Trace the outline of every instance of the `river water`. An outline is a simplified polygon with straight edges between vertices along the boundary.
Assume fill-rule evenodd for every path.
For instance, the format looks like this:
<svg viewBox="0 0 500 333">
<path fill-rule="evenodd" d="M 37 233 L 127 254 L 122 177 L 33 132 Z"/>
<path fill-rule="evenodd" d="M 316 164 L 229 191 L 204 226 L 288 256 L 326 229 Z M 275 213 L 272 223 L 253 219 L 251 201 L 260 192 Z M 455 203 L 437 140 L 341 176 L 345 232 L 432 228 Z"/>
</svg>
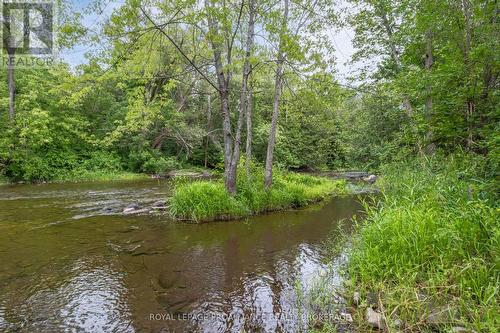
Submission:
<svg viewBox="0 0 500 333">
<path fill-rule="evenodd" d="M 168 196 L 171 188 L 168 182 L 142 181 L 67 184 L 11 185 L 0 187 L 0 332 L 242 332 L 307 332 L 308 308 L 305 303 L 308 287 L 327 276 L 329 286 L 339 284 L 338 267 L 341 257 L 326 266 L 323 242 L 334 232 L 348 232 L 350 218 L 362 209 L 355 197 L 335 198 L 324 204 L 301 210 L 280 212 L 237 221 L 197 224 L 175 223 L 163 214 L 121 215 L 122 208 L 133 202 L 145 207 Z"/>
</svg>

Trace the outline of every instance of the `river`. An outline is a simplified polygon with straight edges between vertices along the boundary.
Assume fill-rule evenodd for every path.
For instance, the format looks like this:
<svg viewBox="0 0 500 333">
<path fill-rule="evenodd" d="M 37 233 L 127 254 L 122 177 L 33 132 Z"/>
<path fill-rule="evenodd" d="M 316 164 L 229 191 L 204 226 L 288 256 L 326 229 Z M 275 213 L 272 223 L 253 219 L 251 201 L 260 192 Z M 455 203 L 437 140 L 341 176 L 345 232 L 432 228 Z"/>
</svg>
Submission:
<svg viewBox="0 0 500 333">
<path fill-rule="evenodd" d="M 343 257 L 325 265 L 323 243 L 332 232 L 349 232 L 351 216 L 360 213 L 361 206 L 355 197 L 335 198 L 323 204 L 300 210 L 294 210 L 253 217 L 246 220 L 192 224 L 173 222 L 165 214 L 121 215 L 121 209 L 131 203 L 147 206 L 170 195 L 171 187 L 167 181 L 149 180 L 141 181 L 66 184 L 10 185 L 0 186 L 0 332 L 241 332 L 243 328 L 248 332 L 296 332 L 308 330 L 302 319 L 308 310 L 303 301 L 308 289 L 318 278 L 327 275 L 331 285 L 340 284 L 337 268 Z M 340 220 L 348 221 L 339 228 Z"/>
</svg>

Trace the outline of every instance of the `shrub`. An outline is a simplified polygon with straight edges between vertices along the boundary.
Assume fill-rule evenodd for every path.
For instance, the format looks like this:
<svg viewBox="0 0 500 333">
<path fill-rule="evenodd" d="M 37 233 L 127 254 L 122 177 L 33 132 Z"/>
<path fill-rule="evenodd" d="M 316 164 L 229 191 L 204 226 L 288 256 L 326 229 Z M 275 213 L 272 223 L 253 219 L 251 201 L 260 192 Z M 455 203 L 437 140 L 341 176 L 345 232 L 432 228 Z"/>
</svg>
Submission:
<svg viewBox="0 0 500 333">
<path fill-rule="evenodd" d="M 78 165 L 78 157 L 75 153 L 71 151 L 50 150 L 43 154 L 35 153 L 17 156 L 9 162 L 6 168 L 6 175 L 10 178 L 15 180 L 38 181 L 45 181 L 53 179 L 63 174 L 67 174 Z"/>
<path fill-rule="evenodd" d="M 132 152 L 129 156 L 129 169 L 150 174 L 158 174 L 165 173 L 172 170 L 179 168 L 179 163 L 175 157 L 169 156 L 164 156 L 159 152 L 155 150 L 144 150 L 140 152 Z"/>
<path fill-rule="evenodd" d="M 95 151 L 90 153 L 90 156 L 81 163 L 81 168 L 87 171 L 121 171 L 122 169 L 121 161 L 118 155 L 115 153 L 104 151 Z"/>
</svg>

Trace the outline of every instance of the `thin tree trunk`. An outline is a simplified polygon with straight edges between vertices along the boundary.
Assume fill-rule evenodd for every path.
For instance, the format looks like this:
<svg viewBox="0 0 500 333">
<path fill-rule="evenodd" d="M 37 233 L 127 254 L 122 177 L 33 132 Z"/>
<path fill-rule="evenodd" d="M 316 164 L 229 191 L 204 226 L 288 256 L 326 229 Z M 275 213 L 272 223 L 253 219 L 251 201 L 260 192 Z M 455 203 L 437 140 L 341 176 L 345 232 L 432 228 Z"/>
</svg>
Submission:
<svg viewBox="0 0 500 333">
<path fill-rule="evenodd" d="M 210 137 L 211 137 L 213 128 L 212 123 L 212 118 L 211 101 L 211 97 L 209 94 L 207 97 L 207 134 L 205 140 L 205 158 L 204 165 L 206 169 L 208 166 L 208 149 Z"/>
<path fill-rule="evenodd" d="M 248 0 L 249 11 L 248 28 L 246 42 L 246 51 L 244 63 L 240 101 L 240 111 L 235 148 L 235 155 L 234 157 L 236 164 L 239 160 L 239 147 L 241 139 L 241 127 L 245 114 L 247 121 L 247 131 L 246 154 L 247 159 L 246 162 L 246 170 L 249 181 L 251 174 L 250 170 L 251 148 L 249 150 L 249 140 L 248 133 L 250 133 L 250 141 L 251 139 L 252 124 L 251 121 L 251 110 L 249 110 L 250 102 L 248 82 L 251 70 L 250 58 L 252 53 L 254 41 L 254 26 L 255 4 L 254 0 Z M 251 147 L 251 140 L 250 145 Z"/>
<path fill-rule="evenodd" d="M 253 99 L 253 87 L 250 85 L 248 93 L 248 100 L 246 116 L 247 133 L 246 142 L 246 171 L 249 181 L 251 181 L 251 168 L 252 152 L 253 130 L 253 104 L 254 106 Z"/>
<path fill-rule="evenodd" d="M 9 62 L 7 67 L 8 73 L 8 82 L 9 102 L 9 120 L 13 121 L 15 116 L 15 82 L 14 69 L 15 55 L 13 50 L 9 50 L 8 55 L 8 62 Z"/>
<path fill-rule="evenodd" d="M 275 91 L 273 105 L 273 111 L 266 158 L 264 180 L 264 184 L 266 189 L 270 188 L 272 184 L 273 160 L 274 150 L 276 138 L 276 134 L 280 102 L 283 80 L 283 68 L 285 57 L 284 50 L 284 43 L 283 36 L 280 36 L 280 43 L 278 52 L 277 67 L 275 81 Z M 288 0 L 284 0 L 284 13 L 281 30 L 281 34 L 286 32 L 288 17 L 288 7 L 289 3 Z"/>
<path fill-rule="evenodd" d="M 231 77 L 230 73 L 224 74 L 224 69 L 222 59 L 221 43 L 211 38 L 210 42 L 214 55 L 214 60 L 217 78 L 220 101 L 221 112 L 223 120 L 223 125 L 224 157 L 224 172 L 225 186 L 227 191 L 232 194 L 236 194 L 236 171 L 233 167 L 232 163 L 233 141 L 230 116 L 229 103 L 229 82 Z M 211 15 L 208 15 L 208 24 L 210 32 L 216 36 L 218 35 L 217 23 Z M 211 6 L 209 0 L 205 0 L 205 5 L 207 9 Z"/>
<path fill-rule="evenodd" d="M 229 88 L 226 86 L 224 86 L 224 90 L 220 94 L 221 107 L 221 111 L 223 118 L 224 159 L 224 170 L 225 186 L 227 191 L 232 194 L 236 194 L 236 171 L 232 164 L 232 160 L 233 142 L 229 110 Z"/>
<path fill-rule="evenodd" d="M 468 73 L 470 73 L 470 53 L 472 42 L 471 14 L 470 6 L 470 2 L 467 0 L 462 0 L 462 9 L 464 17 L 465 29 L 465 34 L 464 59 Z M 466 103 L 466 112 L 467 134 L 467 139 L 466 144 L 470 149 L 473 145 L 473 118 L 475 111 L 475 104 L 472 96 L 468 95 Z"/>
<path fill-rule="evenodd" d="M 431 72 L 433 64 L 432 36 L 432 32 L 430 29 L 426 34 L 426 45 L 425 66 L 428 76 L 428 80 L 426 89 L 425 114 L 425 119 L 429 127 L 432 119 L 432 108 L 433 104 L 432 97 L 432 89 L 430 77 Z M 433 132 L 429 129 L 426 135 L 425 141 L 426 141 L 425 153 L 431 155 L 435 152 L 435 144 L 432 142 L 433 138 Z"/>
</svg>

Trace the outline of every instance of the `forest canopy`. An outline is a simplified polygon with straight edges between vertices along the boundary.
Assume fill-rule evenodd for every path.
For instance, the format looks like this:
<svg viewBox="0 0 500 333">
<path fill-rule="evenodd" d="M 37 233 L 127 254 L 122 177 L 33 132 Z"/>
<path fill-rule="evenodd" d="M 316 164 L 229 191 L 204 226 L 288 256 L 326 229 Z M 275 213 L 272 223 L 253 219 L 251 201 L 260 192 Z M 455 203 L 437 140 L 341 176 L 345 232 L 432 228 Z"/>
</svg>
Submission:
<svg viewBox="0 0 500 333">
<path fill-rule="evenodd" d="M 103 23 L 90 29 L 81 23 L 82 15 L 63 2 L 58 33 L 61 47 L 70 49 L 76 42 L 102 46 L 102 52 L 89 53 L 85 63 L 73 68 L 63 62 L 46 68 L 4 70 L 0 71 L 0 171 L 10 180 L 40 181 L 68 179 L 97 171 L 160 174 L 182 167 L 204 167 L 224 169 L 227 190 L 234 191 L 236 170 L 243 155 L 265 167 L 266 185 L 271 186 L 272 165 L 292 170 L 375 169 L 382 163 L 405 158 L 412 154 L 432 154 L 437 150 L 450 152 L 461 149 L 489 156 L 491 171 L 498 167 L 498 111 L 499 38 L 497 1 L 364 0 L 334 1 L 329 0 L 235 1 L 154 1 L 128 0 L 116 8 Z M 335 29 L 350 29 L 355 32 L 352 41 L 356 51 L 351 60 L 352 69 L 347 80 L 339 80 L 336 70 L 335 47 L 330 36 Z M 104 1 L 93 1 L 89 8 L 97 12 L 107 5 Z"/>
</svg>

